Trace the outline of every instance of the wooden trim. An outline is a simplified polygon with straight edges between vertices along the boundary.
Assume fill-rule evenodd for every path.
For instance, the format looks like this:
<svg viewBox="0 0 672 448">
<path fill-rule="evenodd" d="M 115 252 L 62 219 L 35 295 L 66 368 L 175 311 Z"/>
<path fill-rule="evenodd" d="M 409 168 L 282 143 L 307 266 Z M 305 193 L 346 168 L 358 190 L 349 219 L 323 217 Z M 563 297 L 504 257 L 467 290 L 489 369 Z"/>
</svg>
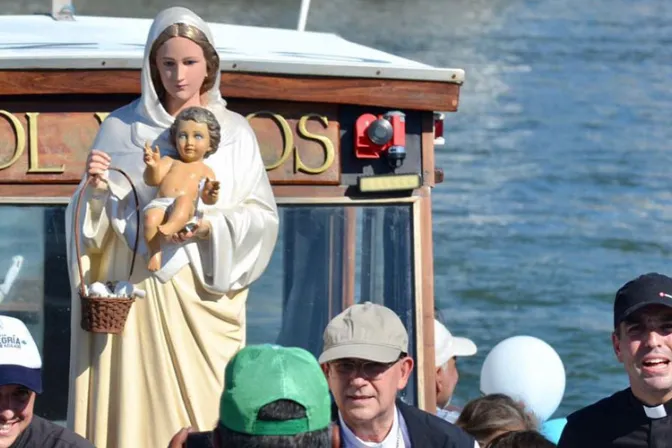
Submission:
<svg viewBox="0 0 672 448">
<path fill-rule="evenodd" d="M 283 204 L 308 205 L 342 205 L 361 206 L 370 205 L 393 204 L 412 204 L 420 200 L 420 197 L 416 196 L 392 198 L 368 198 L 354 199 L 349 197 L 339 196 L 330 197 L 326 196 L 306 196 L 305 190 L 299 194 L 292 196 L 283 197 L 276 194 L 276 204 Z"/>
<path fill-rule="evenodd" d="M 417 378 L 417 395 L 418 407 L 427 411 L 428 390 L 427 389 L 428 377 L 427 379 L 426 351 L 424 346 L 423 327 L 423 317 L 422 276 L 423 270 L 421 256 L 423 252 L 422 241 L 422 216 L 419 202 L 415 202 L 412 208 L 412 234 L 414 282 L 414 295 L 415 321 L 414 325 L 416 346 L 415 355 Z"/>
<path fill-rule="evenodd" d="M 343 104 L 420 110 L 453 112 L 458 109 L 460 84 L 443 82 L 360 78 L 302 76 L 261 73 L 221 72 L 221 92 L 227 98 L 239 98 Z M 140 70 L 10 70 L 0 71 L 0 95 L 103 94 L 140 94 Z"/>
<path fill-rule="evenodd" d="M 346 201 L 354 203 L 378 203 L 401 202 L 411 202 L 415 200 L 414 198 L 422 194 L 420 189 L 413 190 L 410 194 L 403 196 L 388 195 L 371 193 L 366 195 L 360 194 L 356 187 L 340 186 L 313 186 L 281 185 L 273 185 L 273 191 L 276 199 L 285 198 L 297 199 L 304 202 L 313 203 L 323 203 L 340 198 Z M 351 192 L 354 188 L 355 192 Z"/>
<path fill-rule="evenodd" d="M 434 129 L 434 120 L 433 113 L 426 112 L 422 114 L 421 121 L 422 136 L 421 145 L 423 181 L 423 185 L 431 187 L 435 187 L 435 177 L 434 173 L 435 167 Z"/>
<path fill-rule="evenodd" d="M 328 278 L 327 282 L 328 286 L 328 293 L 327 301 L 329 310 L 329 314 L 330 318 L 334 316 L 332 313 L 333 310 L 332 305 L 334 301 L 333 293 L 334 275 L 334 259 L 335 243 L 336 233 L 334 229 L 335 220 L 333 215 L 329 217 L 329 238 L 328 245 L 329 243 Z M 337 281 L 342 281 L 342 279 L 338 279 Z"/>
<path fill-rule="evenodd" d="M 421 280 L 421 295 L 415 299 L 420 306 L 420 312 L 416 319 L 420 321 L 418 331 L 422 338 L 422 342 L 418 339 L 418 345 L 422 344 L 424 358 L 422 362 L 424 373 L 424 409 L 435 414 L 436 406 L 436 397 L 435 380 L 436 368 L 435 364 L 434 319 L 434 280 L 433 261 L 431 195 L 430 187 L 424 187 L 425 193 L 416 205 L 420 211 L 420 220 L 416 222 L 419 228 L 422 251 L 417 257 L 420 261 L 422 267 L 420 276 L 416 275 L 416 281 Z"/>
<path fill-rule="evenodd" d="M 343 287 L 342 310 L 354 304 L 355 300 L 356 273 L 357 233 L 357 216 L 358 210 L 349 207 L 344 210 L 345 218 L 344 258 L 343 263 Z"/>
<path fill-rule="evenodd" d="M 6 184 L 0 186 L 0 202 L 30 203 L 38 200 L 42 202 L 53 199 L 62 199 L 67 203 L 69 199 L 73 194 L 76 189 L 77 185 L 69 184 Z"/>
<path fill-rule="evenodd" d="M 414 238 L 415 282 L 416 341 L 418 378 L 418 406 L 431 413 L 435 413 L 436 407 L 435 373 L 436 373 L 433 329 L 434 323 L 433 259 L 432 236 L 431 201 L 431 187 L 422 187 L 419 192 L 418 200 L 413 207 L 414 226 L 413 233 Z"/>
<path fill-rule="evenodd" d="M 320 187 L 312 187 L 286 186 L 273 186 L 274 195 L 277 204 L 316 205 L 335 205 L 339 204 L 348 205 L 389 204 L 413 203 L 419 200 L 421 196 L 425 194 L 421 189 L 415 190 L 413 195 L 401 197 L 380 197 L 374 196 L 353 198 L 345 195 L 347 188 L 330 186 Z M 0 203 L 11 204 L 67 204 L 76 189 L 77 185 L 29 185 L 25 184 L 21 185 L 10 184 L 0 186 Z M 310 192 L 310 197 L 305 193 Z"/>
<path fill-rule="evenodd" d="M 347 187 L 343 186 L 316 186 L 310 187 L 295 185 L 273 185 L 273 192 L 276 199 L 286 197 L 292 198 L 297 197 L 305 197 L 307 189 L 309 188 L 311 197 L 319 198 L 336 197 L 344 197 L 347 192 Z"/>
<path fill-rule="evenodd" d="M 23 206 L 30 205 L 40 205 L 44 206 L 51 205 L 66 205 L 70 202 L 70 197 L 22 197 L 10 196 L 6 197 L 0 196 L 0 205 L 19 205 Z"/>
</svg>

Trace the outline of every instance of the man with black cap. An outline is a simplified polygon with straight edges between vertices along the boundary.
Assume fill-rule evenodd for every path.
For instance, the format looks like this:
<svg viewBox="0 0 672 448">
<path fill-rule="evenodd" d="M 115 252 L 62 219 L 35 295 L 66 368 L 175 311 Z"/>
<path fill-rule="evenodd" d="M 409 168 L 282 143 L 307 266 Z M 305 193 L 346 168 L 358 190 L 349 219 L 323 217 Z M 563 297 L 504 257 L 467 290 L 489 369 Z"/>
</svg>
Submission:
<svg viewBox="0 0 672 448">
<path fill-rule="evenodd" d="M 645 447 L 660 448 L 672 446 L 672 278 L 656 273 L 648 273 L 628 282 L 616 294 L 614 306 L 614 329 L 612 341 L 616 356 L 623 365 L 629 378 L 630 387 L 570 415 L 558 445 L 560 448 L 607 447 Z"/>
<path fill-rule="evenodd" d="M 33 414 L 36 395 L 42 392 L 41 368 L 41 359 L 38 349 L 25 324 L 18 319 L 6 316 L 0 316 L 0 448 L 93 448 L 92 444 L 85 439 L 67 429 Z"/>
<path fill-rule="evenodd" d="M 408 334 L 401 320 L 394 311 L 384 306 L 367 302 L 354 305 L 332 319 L 325 330 L 323 351 L 319 358 L 324 370 L 336 404 L 333 419 L 340 432 L 341 448 L 373 447 L 386 448 L 434 447 L 449 448 L 473 448 L 478 446 L 474 439 L 456 426 L 436 416 L 406 404 L 397 398 L 397 393 L 407 385 L 415 361 L 408 354 Z"/>
</svg>

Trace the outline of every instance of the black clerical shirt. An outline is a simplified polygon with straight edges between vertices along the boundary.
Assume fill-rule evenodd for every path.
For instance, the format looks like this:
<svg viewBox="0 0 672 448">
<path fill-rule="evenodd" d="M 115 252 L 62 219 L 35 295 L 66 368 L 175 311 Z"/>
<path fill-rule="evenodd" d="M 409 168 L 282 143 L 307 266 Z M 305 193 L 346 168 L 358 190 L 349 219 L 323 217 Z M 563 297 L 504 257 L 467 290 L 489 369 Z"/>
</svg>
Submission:
<svg viewBox="0 0 672 448">
<path fill-rule="evenodd" d="M 629 388 L 573 413 L 567 417 L 567 422 L 558 445 L 559 448 L 600 448 L 604 447 L 633 448 L 643 447 L 652 448 L 672 448 L 672 401 L 656 407 L 647 407 L 633 395 Z"/>
</svg>

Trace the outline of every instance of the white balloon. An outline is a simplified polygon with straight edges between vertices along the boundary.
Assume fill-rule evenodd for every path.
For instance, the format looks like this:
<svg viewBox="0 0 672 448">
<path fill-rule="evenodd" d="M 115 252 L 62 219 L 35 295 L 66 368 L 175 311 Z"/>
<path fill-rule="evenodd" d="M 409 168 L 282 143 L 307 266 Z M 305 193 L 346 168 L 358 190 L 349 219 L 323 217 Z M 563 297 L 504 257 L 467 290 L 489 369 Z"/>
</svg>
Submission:
<svg viewBox="0 0 672 448">
<path fill-rule="evenodd" d="M 524 402 L 527 409 L 536 415 L 540 422 L 544 422 L 555 412 L 563 397 L 565 389 L 566 378 L 564 366 L 561 359 L 555 350 L 548 344 L 542 340 L 531 336 L 515 336 L 499 342 L 487 356 L 482 367 L 480 379 L 480 388 L 482 393 L 487 394 L 499 393 L 507 395 L 515 400 Z"/>
</svg>

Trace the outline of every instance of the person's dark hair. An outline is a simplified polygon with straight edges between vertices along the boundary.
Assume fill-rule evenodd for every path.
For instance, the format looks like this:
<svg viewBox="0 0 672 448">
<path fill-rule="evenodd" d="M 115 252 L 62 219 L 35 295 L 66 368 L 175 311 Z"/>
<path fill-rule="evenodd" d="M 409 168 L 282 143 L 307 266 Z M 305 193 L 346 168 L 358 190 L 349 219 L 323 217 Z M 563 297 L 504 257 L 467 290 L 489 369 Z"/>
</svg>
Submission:
<svg viewBox="0 0 672 448">
<path fill-rule="evenodd" d="M 265 435 L 249 435 L 230 430 L 224 426 L 226 422 L 220 422 L 217 429 L 219 445 L 223 448 L 266 448 L 270 447 L 285 448 L 331 448 L 330 427 L 320 430 L 292 435 L 273 436 Z M 302 418 L 306 416 L 305 408 L 294 401 L 281 399 L 262 407 L 257 414 L 259 420 L 270 421 L 282 421 Z"/>
<path fill-rule="evenodd" d="M 525 411 L 524 406 L 505 394 L 491 394 L 473 400 L 466 404 L 455 423 L 460 427 L 475 438 L 481 446 L 485 446 L 495 436 L 503 432 L 518 430 L 537 430 L 538 424 L 535 418 Z"/>
<path fill-rule="evenodd" d="M 513 431 L 500 435 L 491 441 L 491 443 L 485 447 L 487 448 L 553 448 L 557 445 L 550 441 L 537 431 L 529 430 L 527 431 Z"/>
<path fill-rule="evenodd" d="M 211 149 L 203 156 L 206 158 L 217 151 L 221 138 L 221 127 L 217 119 L 213 113 L 207 109 L 202 107 L 195 106 L 184 109 L 178 114 L 170 128 L 170 136 L 171 142 L 176 145 L 177 131 L 179 122 L 186 121 L 192 121 L 196 123 L 207 125 L 210 141 Z"/>
</svg>

